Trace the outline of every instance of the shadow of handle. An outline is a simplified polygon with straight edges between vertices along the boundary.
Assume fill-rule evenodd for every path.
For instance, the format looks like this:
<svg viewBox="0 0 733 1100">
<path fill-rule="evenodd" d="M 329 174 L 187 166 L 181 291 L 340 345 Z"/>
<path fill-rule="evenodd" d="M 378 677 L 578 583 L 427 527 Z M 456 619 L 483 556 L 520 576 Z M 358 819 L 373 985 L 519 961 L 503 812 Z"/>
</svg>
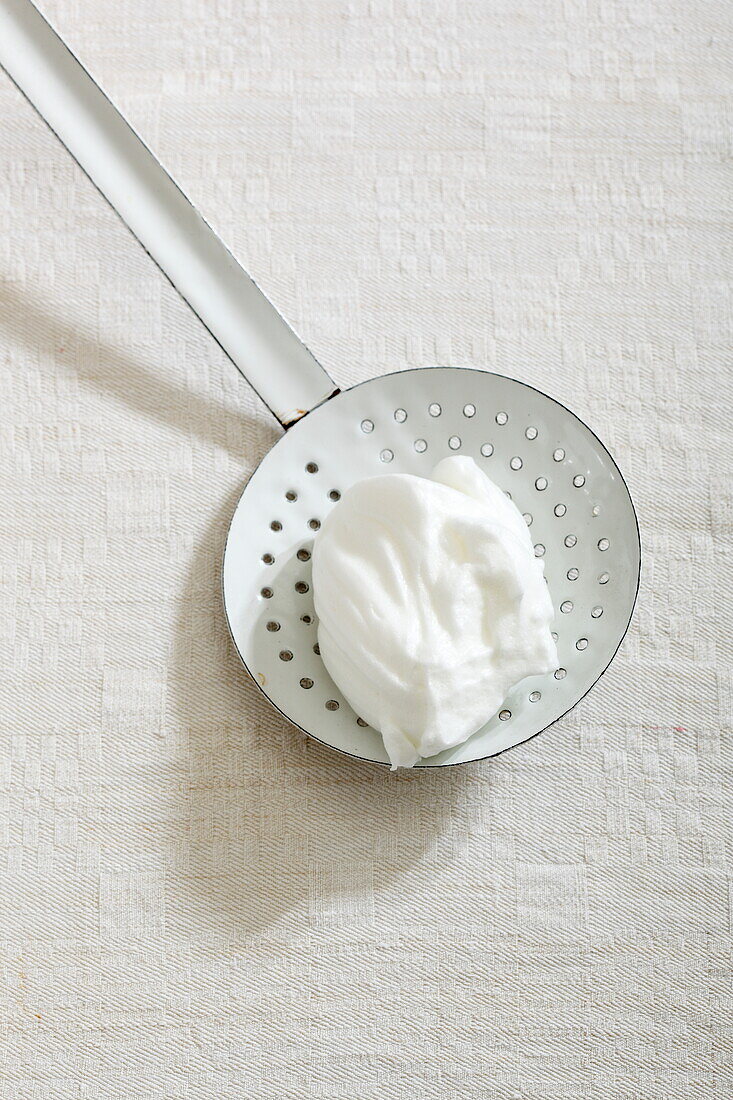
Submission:
<svg viewBox="0 0 733 1100">
<path fill-rule="evenodd" d="M 224 450 L 241 463 L 243 457 L 256 461 L 274 444 L 280 433 L 273 419 L 251 417 L 205 393 L 198 393 L 168 377 L 163 363 L 156 369 L 146 366 L 142 359 L 119 347 L 102 343 L 95 335 L 85 334 L 76 323 L 48 310 L 47 306 L 10 283 L 0 280 L 0 329 L 12 342 L 32 350 L 40 348 L 53 349 L 55 365 L 75 375 L 85 387 L 109 396 L 134 414 L 180 433 L 187 439 L 194 437 Z"/>
</svg>

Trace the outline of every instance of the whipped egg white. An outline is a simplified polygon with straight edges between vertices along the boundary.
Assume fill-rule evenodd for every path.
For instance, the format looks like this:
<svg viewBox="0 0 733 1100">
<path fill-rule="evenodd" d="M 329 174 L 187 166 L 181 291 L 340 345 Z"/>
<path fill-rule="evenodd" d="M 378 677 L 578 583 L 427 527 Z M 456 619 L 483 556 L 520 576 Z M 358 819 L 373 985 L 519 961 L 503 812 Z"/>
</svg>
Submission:
<svg viewBox="0 0 733 1100">
<path fill-rule="evenodd" d="M 321 656 L 330 675 L 358 715 L 381 732 L 392 767 L 410 767 L 420 759 L 464 742 L 495 714 L 513 686 L 527 676 L 546 673 L 557 667 L 557 651 L 550 631 L 554 614 L 541 560 L 536 558 L 526 524 L 516 506 L 469 458 L 455 456 L 440 461 L 429 479 L 402 473 L 370 478 L 353 485 L 325 520 L 313 546 L 313 589 Z"/>
</svg>

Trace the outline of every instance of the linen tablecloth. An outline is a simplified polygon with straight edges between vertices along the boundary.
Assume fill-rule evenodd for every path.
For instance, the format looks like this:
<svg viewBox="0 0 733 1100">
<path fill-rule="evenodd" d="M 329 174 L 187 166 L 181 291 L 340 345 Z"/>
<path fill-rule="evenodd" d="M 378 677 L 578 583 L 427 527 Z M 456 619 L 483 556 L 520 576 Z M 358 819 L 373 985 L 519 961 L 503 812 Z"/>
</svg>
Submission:
<svg viewBox="0 0 733 1100">
<path fill-rule="evenodd" d="M 632 629 L 610 671 L 571 714 L 534 741 L 479 765 L 403 774 L 344 759 L 288 727 L 249 683 L 228 639 L 218 588 L 225 527 L 245 479 L 280 432 L 256 397 L 5 75 L 0 80 L 0 552 L 3 1096 L 25 1100 L 270 1100 L 311 1096 L 327 1100 L 727 1098 L 732 1094 L 730 978 L 731 666 L 731 454 L 730 7 L 724 0 L 120 0 L 48 0 L 43 9 L 342 387 L 387 370 L 441 363 L 495 369 L 540 387 L 576 410 L 606 440 L 626 475 L 640 516 L 644 554 L 642 589 Z"/>
</svg>

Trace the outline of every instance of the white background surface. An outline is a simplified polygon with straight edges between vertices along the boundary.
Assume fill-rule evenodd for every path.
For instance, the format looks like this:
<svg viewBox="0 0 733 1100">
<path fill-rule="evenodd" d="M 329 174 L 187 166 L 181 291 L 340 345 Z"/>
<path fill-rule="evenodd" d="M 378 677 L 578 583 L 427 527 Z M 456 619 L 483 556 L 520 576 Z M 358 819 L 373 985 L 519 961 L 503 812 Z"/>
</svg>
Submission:
<svg viewBox="0 0 733 1100">
<path fill-rule="evenodd" d="M 542 737 L 482 765 L 402 775 L 343 759 L 287 728 L 250 685 L 231 651 L 220 606 L 218 577 L 225 528 L 244 479 L 278 434 L 276 426 L 212 341 L 14 88 L 0 79 L 0 497 L 0 660 L 4 1095 L 35 1100 L 462 1098 L 727 1098 L 731 1092 L 729 848 L 732 700 L 730 671 L 731 397 L 729 6 L 722 2 L 398 2 L 67 0 L 43 8 L 342 386 L 387 369 L 435 364 L 487 366 L 533 383 L 573 407 L 612 447 L 639 508 L 645 558 L 640 607 L 612 670 L 573 713 Z"/>
</svg>

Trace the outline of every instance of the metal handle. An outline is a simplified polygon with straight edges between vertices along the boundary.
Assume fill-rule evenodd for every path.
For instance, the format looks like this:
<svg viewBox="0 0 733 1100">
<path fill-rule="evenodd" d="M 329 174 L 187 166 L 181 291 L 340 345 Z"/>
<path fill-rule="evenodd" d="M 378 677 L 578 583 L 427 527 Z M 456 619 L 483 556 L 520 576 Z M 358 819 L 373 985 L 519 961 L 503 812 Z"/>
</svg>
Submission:
<svg viewBox="0 0 733 1100">
<path fill-rule="evenodd" d="M 338 391 L 336 385 L 210 227 L 30 0 L 0 0 L 0 64 L 54 131 L 285 428 Z"/>
</svg>

